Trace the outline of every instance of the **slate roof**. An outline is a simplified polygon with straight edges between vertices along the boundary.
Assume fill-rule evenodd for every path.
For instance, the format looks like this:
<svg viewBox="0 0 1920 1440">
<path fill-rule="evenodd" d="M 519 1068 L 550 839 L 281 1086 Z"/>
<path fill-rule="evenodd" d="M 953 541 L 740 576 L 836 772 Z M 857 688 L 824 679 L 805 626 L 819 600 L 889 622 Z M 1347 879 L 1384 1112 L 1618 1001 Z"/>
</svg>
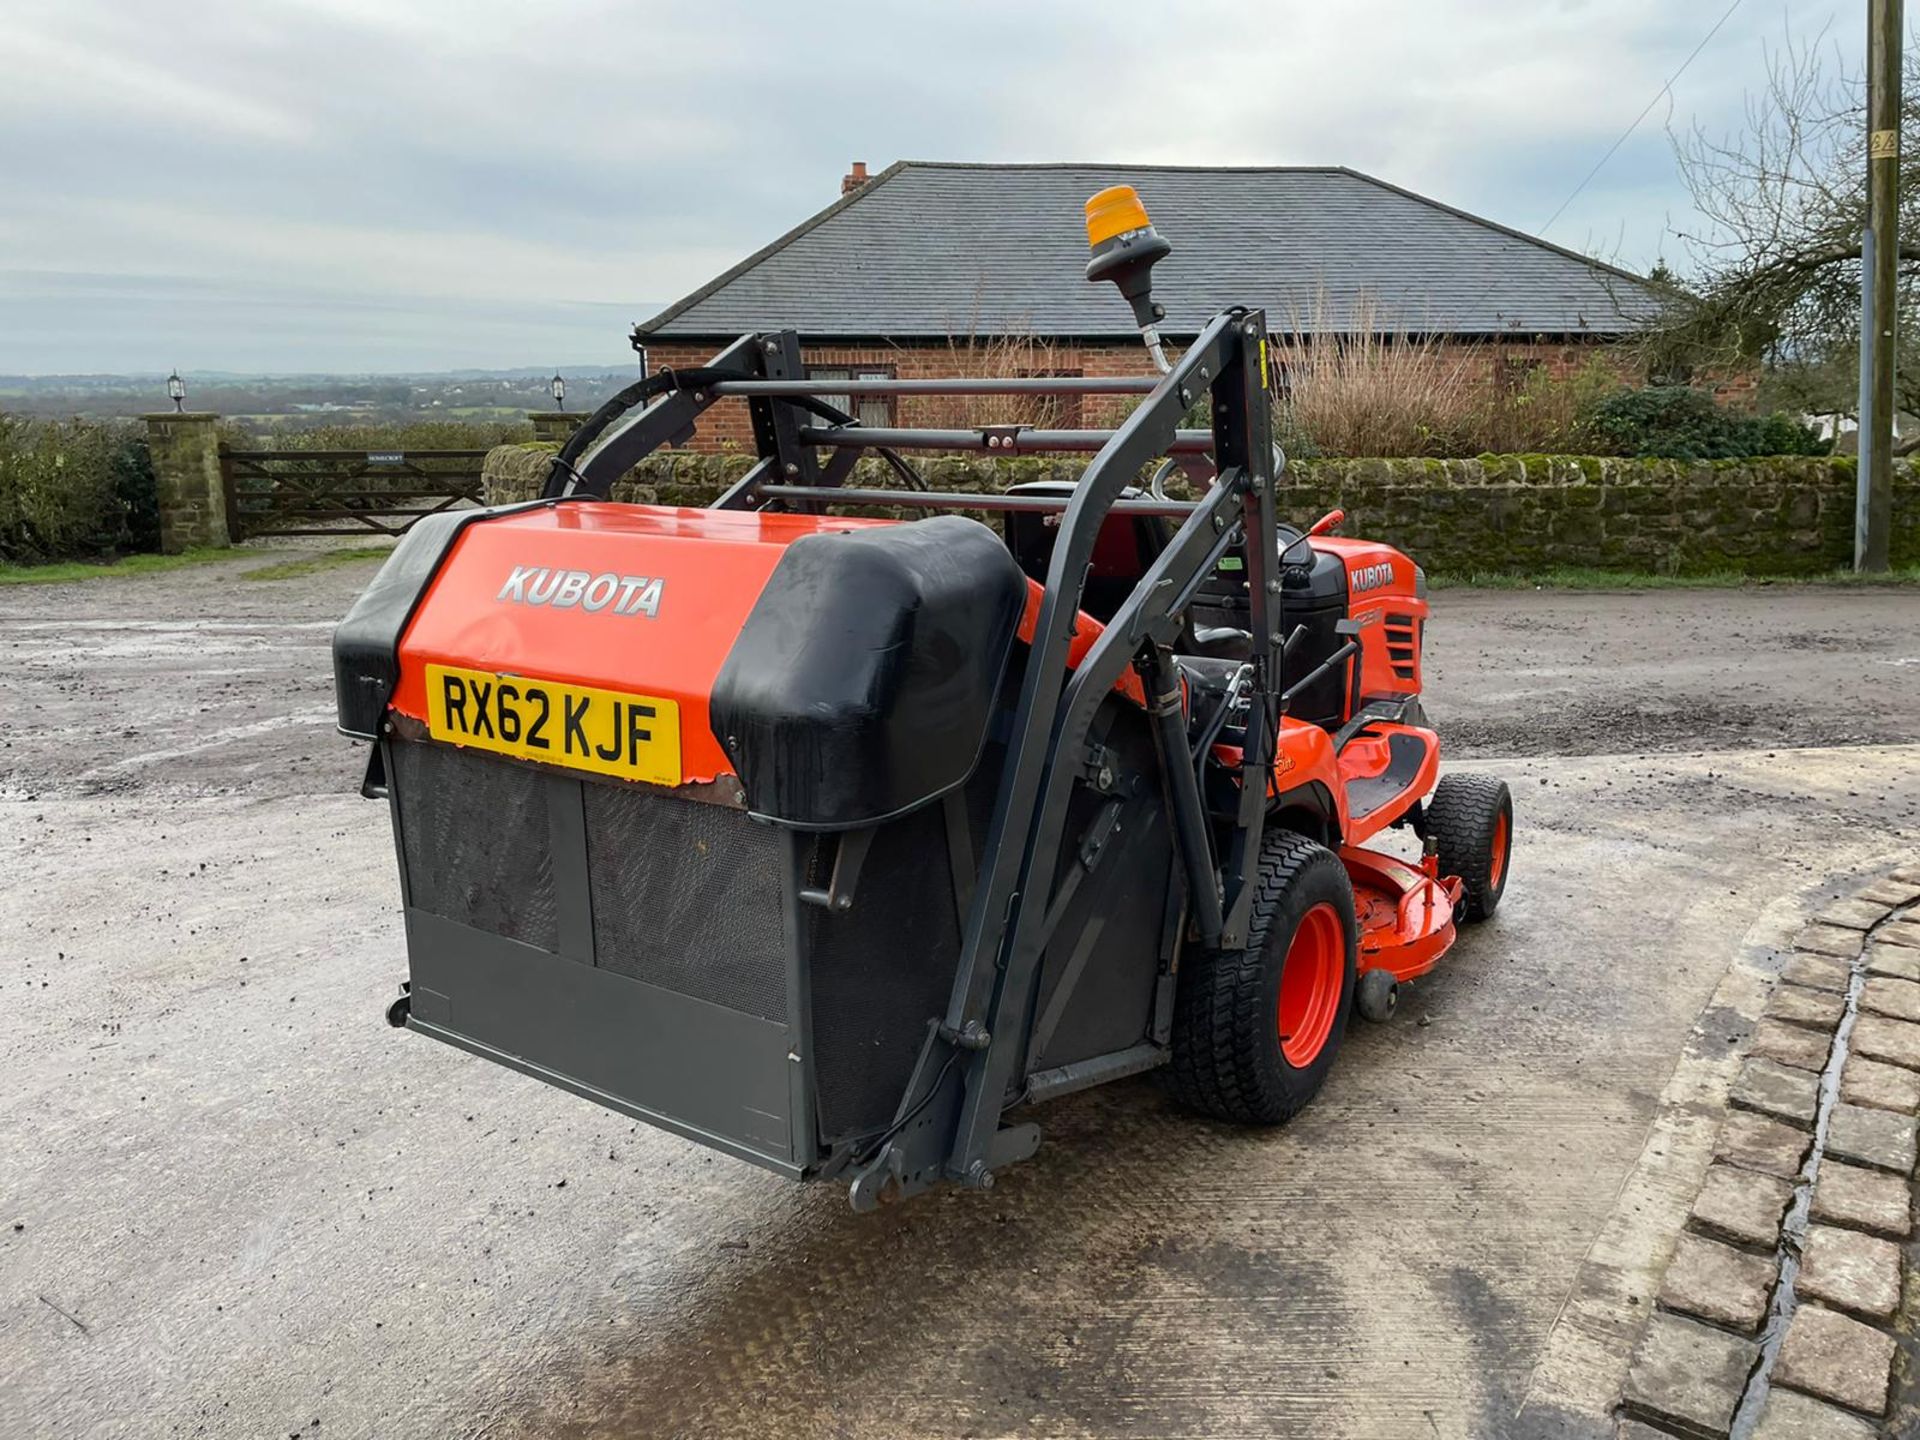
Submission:
<svg viewBox="0 0 1920 1440">
<path fill-rule="evenodd" d="M 1155 269 L 1155 295 L 1169 311 L 1162 331 L 1174 338 L 1194 335 L 1209 316 L 1228 304 L 1264 305 L 1275 331 L 1352 330 L 1356 303 L 1369 296 L 1377 330 L 1464 335 L 1615 335 L 1636 329 L 1657 305 L 1641 278 L 1343 167 L 1216 168 L 1062 164 L 1012 165 L 900 162 L 635 330 L 641 339 L 729 339 L 745 331 L 792 327 L 807 338 L 912 339 L 1012 333 L 1084 339 L 1133 336 L 1130 312 L 1110 286 L 1086 283 L 1082 202 L 1107 184 L 1134 183 L 1174 252 Z"/>
</svg>

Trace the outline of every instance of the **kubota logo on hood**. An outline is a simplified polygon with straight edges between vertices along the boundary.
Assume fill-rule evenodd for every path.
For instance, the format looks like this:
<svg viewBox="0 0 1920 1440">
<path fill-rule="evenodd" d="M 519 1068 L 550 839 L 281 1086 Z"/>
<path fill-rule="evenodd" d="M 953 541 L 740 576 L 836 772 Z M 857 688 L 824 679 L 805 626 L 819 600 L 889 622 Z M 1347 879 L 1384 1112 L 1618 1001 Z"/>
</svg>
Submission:
<svg viewBox="0 0 1920 1440">
<path fill-rule="evenodd" d="M 562 608 L 577 607 L 593 612 L 605 610 L 613 614 L 657 617 L 664 585 L 660 579 L 608 573 L 595 575 L 579 570 L 555 570 L 547 567 L 515 566 L 497 596 L 497 601 Z"/>
</svg>

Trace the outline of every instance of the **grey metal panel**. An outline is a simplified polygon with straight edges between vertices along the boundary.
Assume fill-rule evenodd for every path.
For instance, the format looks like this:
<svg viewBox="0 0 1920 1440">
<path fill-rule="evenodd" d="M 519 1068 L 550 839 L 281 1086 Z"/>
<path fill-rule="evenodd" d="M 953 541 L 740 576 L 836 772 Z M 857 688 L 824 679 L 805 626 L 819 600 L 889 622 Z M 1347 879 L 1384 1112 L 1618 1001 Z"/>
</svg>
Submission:
<svg viewBox="0 0 1920 1440">
<path fill-rule="evenodd" d="M 557 934 L 555 948 L 562 956 L 591 965 L 596 963 L 593 904 L 588 875 L 587 841 L 581 781 L 567 776 L 544 774 L 542 778 L 547 795 L 552 878 L 554 884 Z"/>
<path fill-rule="evenodd" d="M 1167 335 L 1195 335 L 1210 315 L 1231 303 L 1265 307 L 1275 332 L 1353 329 L 1362 296 L 1372 296 L 1384 327 L 1458 334 L 1616 333 L 1640 327 L 1657 303 L 1640 278 L 1345 168 L 1242 169 L 1097 165 L 966 165 L 907 162 L 890 169 L 715 282 L 639 327 L 650 338 L 725 336 L 791 326 L 805 339 L 945 337 L 1030 331 L 1039 336 L 1133 336 L 1125 308 L 1082 278 L 1087 257 L 1080 211 L 1087 196 L 1113 183 L 1134 183 L 1174 251 L 1155 271 L 1155 298 L 1168 307 Z"/>
<path fill-rule="evenodd" d="M 927 1033 L 928 1022 L 938 1017 L 952 984 L 960 938 L 947 851 L 945 807 L 931 804 L 880 828 L 863 866 L 853 905 L 844 912 L 809 906 L 802 913 L 810 986 L 812 1053 L 821 1134 L 832 1142 L 883 1128 L 895 1114 Z M 808 880 L 815 885 L 825 884 L 833 850 L 825 845 L 814 850 L 818 869 Z M 976 769 L 976 780 L 990 787 L 998 773 Z"/>
<path fill-rule="evenodd" d="M 794 1166 L 789 1090 L 790 1040 L 785 1027 L 409 908 L 406 914 L 412 981 L 412 1027 L 522 1069 L 632 1114 L 790 1174 Z"/>
</svg>

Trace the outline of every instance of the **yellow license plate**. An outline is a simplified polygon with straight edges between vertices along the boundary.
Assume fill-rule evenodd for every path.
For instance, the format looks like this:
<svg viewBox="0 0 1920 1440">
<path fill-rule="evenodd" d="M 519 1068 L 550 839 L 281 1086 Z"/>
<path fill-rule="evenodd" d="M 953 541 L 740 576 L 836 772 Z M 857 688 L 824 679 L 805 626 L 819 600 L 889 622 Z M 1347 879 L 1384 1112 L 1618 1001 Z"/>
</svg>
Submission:
<svg viewBox="0 0 1920 1440">
<path fill-rule="evenodd" d="M 430 664 L 426 667 L 429 734 L 435 739 L 506 755 L 664 786 L 678 786 L 682 781 L 679 713 L 676 701 L 555 682 Z"/>
</svg>

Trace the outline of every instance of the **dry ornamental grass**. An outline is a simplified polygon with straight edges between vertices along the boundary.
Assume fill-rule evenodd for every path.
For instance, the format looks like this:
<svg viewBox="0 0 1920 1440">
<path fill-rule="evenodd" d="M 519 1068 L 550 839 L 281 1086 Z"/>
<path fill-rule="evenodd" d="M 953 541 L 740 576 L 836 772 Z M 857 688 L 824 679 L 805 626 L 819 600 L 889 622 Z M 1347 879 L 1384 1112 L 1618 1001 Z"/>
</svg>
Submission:
<svg viewBox="0 0 1920 1440">
<path fill-rule="evenodd" d="M 1276 421 L 1284 444 L 1297 454 L 1361 457 L 1461 457 L 1485 453 L 1578 452 L 1585 415 L 1598 400 L 1622 387 L 1619 372 L 1599 356 L 1567 380 L 1554 379 L 1542 369 L 1510 370 L 1497 344 L 1468 347 L 1382 324 L 1376 302 L 1363 295 L 1342 330 L 1321 322 L 1330 311 L 1324 297 L 1279 335 L 1281 376 Z"/>
</svg>

